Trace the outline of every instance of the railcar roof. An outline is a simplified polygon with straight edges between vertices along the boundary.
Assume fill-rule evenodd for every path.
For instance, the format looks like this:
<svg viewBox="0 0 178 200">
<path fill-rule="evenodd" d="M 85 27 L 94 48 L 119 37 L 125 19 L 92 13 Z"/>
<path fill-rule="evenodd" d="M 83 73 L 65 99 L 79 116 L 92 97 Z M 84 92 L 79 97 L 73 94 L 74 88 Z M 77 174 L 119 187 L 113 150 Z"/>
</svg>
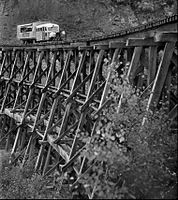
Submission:
<svg viewBox="0 0 178 200">
<path fill-rule="evenodd" d="M 35 21 L 37 22 L 33 22 L 24 24 L 17 25 L 20 26 L 28 26 L 37 25 L 35 26 L 40 25 L 51 23 L 48 21 Z"/>
<path fill-rule="evenodd" d="M 60 26 L 58 24 L 50 23 L 43 23 L 45 24 L 41 24 L 36 26 L 37 28 L 46 27 L 52 27 L 53 25 L 58 26 Z"/>
</svg>

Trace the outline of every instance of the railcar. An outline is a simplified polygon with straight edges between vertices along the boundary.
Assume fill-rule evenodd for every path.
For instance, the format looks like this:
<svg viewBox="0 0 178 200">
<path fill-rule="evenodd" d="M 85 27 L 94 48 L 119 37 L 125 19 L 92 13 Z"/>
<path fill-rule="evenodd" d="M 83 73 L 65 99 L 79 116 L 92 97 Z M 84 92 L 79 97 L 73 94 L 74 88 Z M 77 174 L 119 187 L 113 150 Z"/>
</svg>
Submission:
<svg viewBox="0 0 178 200">
<path fill-rule="evenodd" d="M 17 39 L 23 42 L 24 43 L 32 43 L 48 41 L 55 40 L 61 40 L 65 38 L 65 31 L 61 31 L 58 24 L 53 23 L 44 21 L 37 21 L 39 22 L 35 22 L 26 24 L 18 25 L 17 28 Z"/>
</svg>

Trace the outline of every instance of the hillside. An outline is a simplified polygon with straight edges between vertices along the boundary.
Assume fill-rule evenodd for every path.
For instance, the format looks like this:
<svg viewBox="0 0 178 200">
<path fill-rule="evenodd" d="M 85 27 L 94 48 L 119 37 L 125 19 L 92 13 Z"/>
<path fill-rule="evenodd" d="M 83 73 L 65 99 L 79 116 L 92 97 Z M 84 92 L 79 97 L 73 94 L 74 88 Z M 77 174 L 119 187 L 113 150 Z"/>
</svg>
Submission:
<svg viewBox="0 0 178 200">
<path fill-rule="evenodd" d="M 65 29 L 69 38 L 73 38 L 97 36 L 114 32 L 116 32 L 122 29 L 138 25 L 156 19 L 162 18 L 163 16 L 175 14 L 177 11 L 177 0 L 115 0 L 46 0 L 0 0 L 0 42 L 11 42 L 16 40 L 16 27 L 18 24 L 27 23 L 39 20 L 49 20 L 56 23 L 60 25 L 61 29 Z"/>
</svg>

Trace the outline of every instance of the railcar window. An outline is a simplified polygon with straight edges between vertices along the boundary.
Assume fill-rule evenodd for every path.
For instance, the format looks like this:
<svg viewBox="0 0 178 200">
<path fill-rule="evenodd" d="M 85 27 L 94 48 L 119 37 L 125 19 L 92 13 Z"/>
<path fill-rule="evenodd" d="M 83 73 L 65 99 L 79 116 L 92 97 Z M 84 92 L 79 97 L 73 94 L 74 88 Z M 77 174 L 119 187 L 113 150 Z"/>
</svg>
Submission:
<svg viewBox="0 0 178 200">
<path fill-rule="evenodd" d="M 32 31 L 32 27 L 21 27 L 20 32 L 31 32 Z"/>
<path fill-rule="evenodd" d="M 47 31 L 47 28 L 45 27 L 41 27 L 43 28 L 38 28 L 35 30 L 39 32 L 40 31 Z"/>
<path fill-rule="evenodd" d="M 42 27 L 42 31 L 48 30 L 46 28 L 46 27 Z"/>
<path fill-rule="evenodd" d="M 54 27 L 48 27 L 48 31 L 58 31 L 58 27 L 56 26 L 52 26 Z"/>
</svg>

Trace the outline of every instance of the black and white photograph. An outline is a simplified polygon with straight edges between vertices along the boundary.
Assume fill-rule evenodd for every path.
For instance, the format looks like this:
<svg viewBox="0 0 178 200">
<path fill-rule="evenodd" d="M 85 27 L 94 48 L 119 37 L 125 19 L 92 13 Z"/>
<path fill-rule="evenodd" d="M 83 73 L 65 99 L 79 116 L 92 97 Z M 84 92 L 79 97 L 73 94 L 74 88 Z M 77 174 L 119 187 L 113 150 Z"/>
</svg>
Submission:
<svg viewBox="0 0 178 200">
<path fill-rule="evenodd" d="M 177 199 L 177 177 L 178 161 L 177 148 L 178 120 L 178 0 L 0 0 L 0 199 Z"/>
</svg>

